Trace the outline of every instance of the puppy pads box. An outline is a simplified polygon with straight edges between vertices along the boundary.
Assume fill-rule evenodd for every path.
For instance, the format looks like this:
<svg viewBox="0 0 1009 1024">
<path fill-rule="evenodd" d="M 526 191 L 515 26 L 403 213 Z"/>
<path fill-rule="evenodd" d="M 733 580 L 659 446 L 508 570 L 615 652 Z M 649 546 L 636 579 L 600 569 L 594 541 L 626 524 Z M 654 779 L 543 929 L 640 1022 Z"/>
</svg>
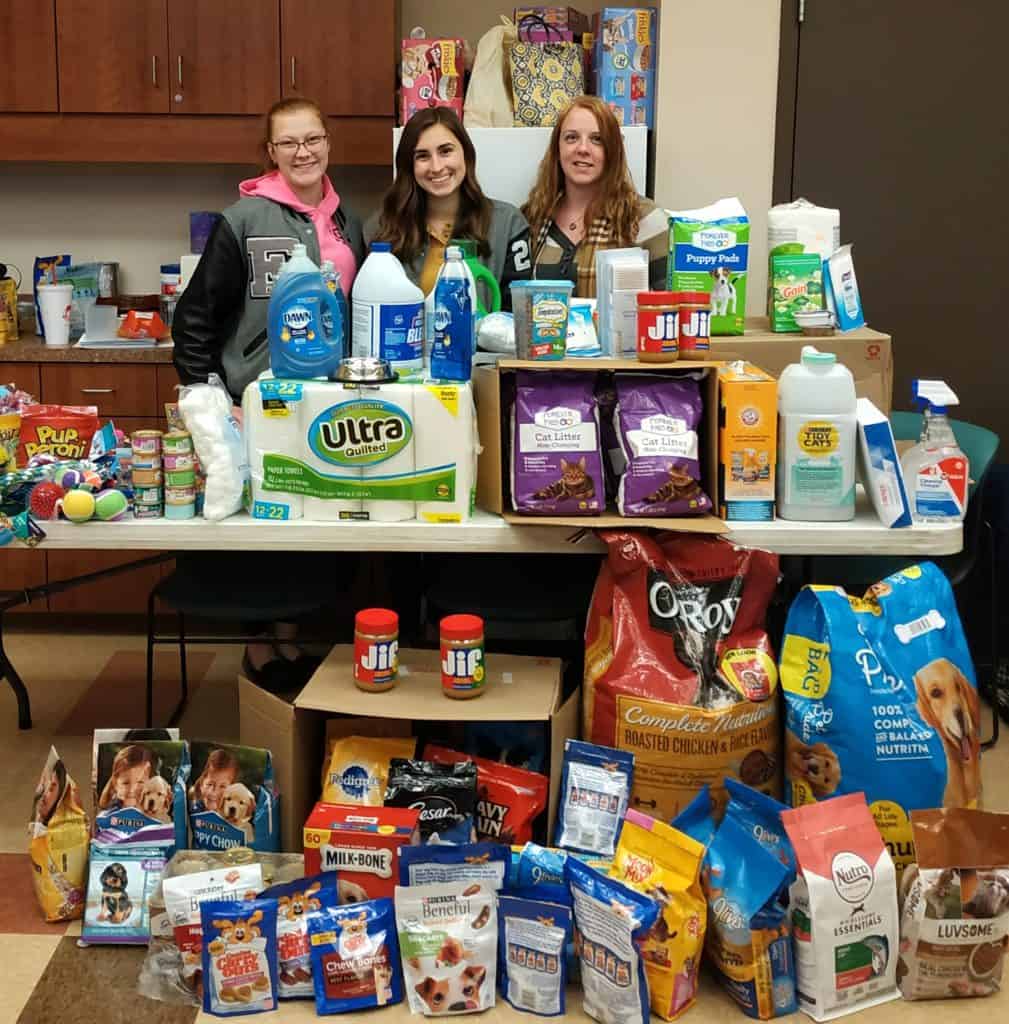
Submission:
<svg viewBox="0 0 1009 1024">
<path fill-rule="evenodd" d="M 335 646 L 306 686 L 288 699 L 269 693 L 244 678 L 239 678 L 240 727 L 241 743 L 269 748 L 273 752 L 276 787 L 284 794 L 285 812 L 282 822 L 282 849 L 292 852 L 302 851 L 302 826 L 320 796 L 322 766 L 327 734 L 402 735 L 411 722 L 548 722 L 550 727 L 549 835 L 553 832 L 565 739 L 579 736 L 579 693 L 563 698 L 561 660 L 489 654 L 487 658 L 487 688 L 479 700 L 464 703 L 446 700 L 442 694 L 439 651 L 399 650 L 399 686 L 384 693 L 362 693 L 353 682 L 353 649 L 348 644 Z M 390 731 L 363 730 L 361 719 L 389 727 Z"/>
</svg>

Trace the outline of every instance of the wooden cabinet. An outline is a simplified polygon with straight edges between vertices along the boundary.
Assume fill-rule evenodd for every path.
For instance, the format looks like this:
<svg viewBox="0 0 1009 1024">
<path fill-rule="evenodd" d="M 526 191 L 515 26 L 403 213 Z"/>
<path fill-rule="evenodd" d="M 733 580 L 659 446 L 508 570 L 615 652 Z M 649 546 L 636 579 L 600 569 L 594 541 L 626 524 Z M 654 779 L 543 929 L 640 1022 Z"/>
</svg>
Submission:
<svg viewBox="0 0 1009 1024">
<path fill-rule="evenodd" d="M 394 0 L 281 0 L 282 79 L 284 96 L 304 95 L 318 101 L 327 115 L 392 117 L 395 107 L 395 42 L 396 14 Z"/>
<path fill-rule="evenodd" d="M 167 0 L 56 0 L 56 27 L 58 40 L 60 112 L 123 114 L 164 113 L 169 112 L 169 83 L 167 23 Z"/>
<path fill-rule="evenodd" d="M 168 0 L 168 33 L 171 81 L 171 112 L 183 114 L 237 114 L 262 115 L 279 97 L 279 0 L 186 0 Z"/>
<path fill-rule="evenodd" d="M 163 417 L 165 404 L 178 402 L 178 393 L 177 388 L 180 381 L 177 373 L 173 365 L 158 365 L 156 380 L 156 397 L 158 414 Z"/>
<path fill-rule="evenodd" d="M 42 396 L 44 402 L 69 405 L 94 405 L 98 407 L 100 417 L 158 417 L 156 394 L 156 367 L 152 365 L 73 363 L 44 364 L 41 369 Z"/>
<path fill-rule="evenodd" d="M 44 550 L 10 546 L 0 549 L 0 593 L 11 591 L 18 591 L 44 584 L 47 578 L 46 555 Z M 45 611 L 47 607 L 47 599 L 43 597 L 27 605 L 19 605 L 13 611 L 18 612 L 29 611 L 34 612 Z"/>
<path fill-rule="evenodd" d="M 57 112 L 57 68 L 54 0 L 35 0 L 26 4 L 20 0 L 0 0 L 0 112 Z"/>
</svg>

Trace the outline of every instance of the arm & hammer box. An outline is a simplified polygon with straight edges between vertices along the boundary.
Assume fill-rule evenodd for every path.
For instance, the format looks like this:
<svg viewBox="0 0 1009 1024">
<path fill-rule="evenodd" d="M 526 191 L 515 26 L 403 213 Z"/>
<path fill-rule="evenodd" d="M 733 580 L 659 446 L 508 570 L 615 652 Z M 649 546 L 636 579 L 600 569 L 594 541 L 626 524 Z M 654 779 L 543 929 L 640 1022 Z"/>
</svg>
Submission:
<svg viewBox="0 0 1009 1024">
<path fill-rule="evenodd" d="M 719 369 L 719 479 L 720 513 L 723 519 L 731 521 L 772 521 L 775 514 L 775 467 L 777 448 L 777 381 L 769 374 L 746 362 L 732 362 Z"/>
</svg>

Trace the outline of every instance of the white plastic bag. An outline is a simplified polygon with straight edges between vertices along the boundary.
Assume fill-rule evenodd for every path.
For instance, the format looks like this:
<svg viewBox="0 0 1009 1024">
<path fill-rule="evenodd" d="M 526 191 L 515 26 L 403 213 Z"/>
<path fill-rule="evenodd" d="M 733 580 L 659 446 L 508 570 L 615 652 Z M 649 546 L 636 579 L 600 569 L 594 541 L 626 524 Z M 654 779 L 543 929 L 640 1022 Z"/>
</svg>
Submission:
<svg viewBox="0 0 1009 1024">
<path fill-rule="evenodd" d="M 464 104 L 464 123 L 467 128 L 480 127 L 512 127 L 514 117 L 508 54 L 511 47 L 517 40 L 517 31 L 513 21 L 501 15 L 502 24 L 487 31 L 479 41 Z"/>
</svg>

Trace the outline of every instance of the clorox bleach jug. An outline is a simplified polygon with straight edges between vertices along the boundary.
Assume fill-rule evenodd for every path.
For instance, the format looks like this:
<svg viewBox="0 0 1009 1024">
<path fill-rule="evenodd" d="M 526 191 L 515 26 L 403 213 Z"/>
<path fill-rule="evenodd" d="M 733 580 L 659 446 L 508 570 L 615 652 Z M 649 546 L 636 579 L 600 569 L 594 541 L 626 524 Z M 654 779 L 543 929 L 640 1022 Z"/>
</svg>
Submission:
<svg viewBox="0 0 1009 1024">
<path fill-rule="evenodd" d="M 372 356 L 388 360 L 395 371 L 421 370 L 423 363 L 424 310 L 424 295 L 421 289 L 413 284 L 387 242 L 373 242 L 370 252 L 355 279 L 352 291 L 353 354 L 357 356 Z"/>
<path fill-rule="evenodd" d="M 331 376 L 344 356 L 345 323 L 338 301 L 326 285 L 319 268 L 307 255 L 305 245 L 294 244 L 293 255 L 283 266 L 275 281 L 268 308 L 267 327 L 272 374 L 279 378 L 308 379 Z"/>
</svg>

